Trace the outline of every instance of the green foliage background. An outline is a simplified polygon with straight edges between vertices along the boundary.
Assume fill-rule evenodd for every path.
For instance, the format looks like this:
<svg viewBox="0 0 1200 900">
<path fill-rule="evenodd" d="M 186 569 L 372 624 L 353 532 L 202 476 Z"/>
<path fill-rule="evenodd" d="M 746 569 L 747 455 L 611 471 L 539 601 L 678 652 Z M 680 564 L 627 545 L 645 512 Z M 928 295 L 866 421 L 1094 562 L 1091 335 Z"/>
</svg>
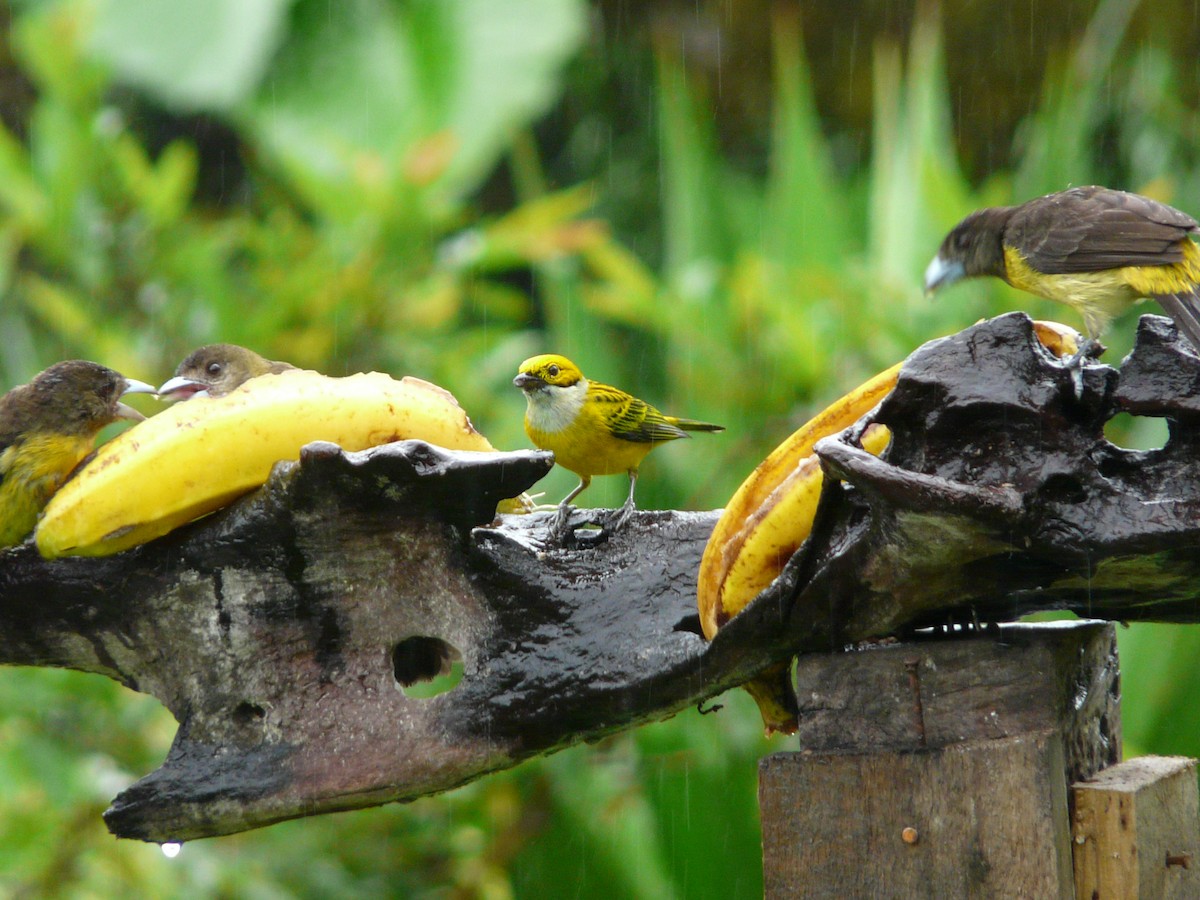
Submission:
<svg viewBox="0 0 1200 900">
<path fill-rule="evenodd" d="M 575 0 L 209 0 L 25 0 L 4 6 L 0 98 L 0 386 L 12 386 L 59 358 L 89 357 L 156 384 L 191 347 L 222 339 L 335 374 L 370 369 L 416 374 L 449 387 L 498 447 L 524 447 L 521 398 L 509 383 L 519 360 L 551 349 L 667 408 L 728 425 L 727 435 L 660 451 L 646 468 L 638 496 L 643 506 L 717 508 L 764 454 L 813 411 L 927 340 L 1010 308 L 1075 322 L 1063 311 L 995 284 L 966 284 L 933 303 L 921 296 L 921 272 L 944 232 L 968 210 L 1088 182 L 1112 183 L 1200 212 L 1196 66 L 1178 35 L 1200 31 L 1192 4 L 1062 1 L 1026 45 L 1023 5 L 990 24 L 971 3 L 871 17 L 879 3 L 865 3 L 850 45 L 845 23 L 815 10 L 816 38 L 789 4 L 626 4 Z M 112 840 L 98 816 L 114 793 L 162 760 L 175 725 L 155 701 L 78 672 L 0 671 L 0 891 L 16 896 L 402 896 L 759 897 L 756 759 L 788 744 L 763 740 L 754 705 L 737 692 L 716 717 L 688 713 L 593 747 L 577 748 L 416 804 L 300 821 L 190 846 L 172 861 L 152 847 Z M 1200 754 L 1200 720 L 1191 675 L 1199 639 L 1192 628 L 1145 625 L 1121 632 L 1126 751 Z M 1112 434 L 1127 445 L 1162 440 L 1162 423 L 1125 421 Z M 620 502 L 625 486 L 610 478 L 588 492 L 594 504 Z M 1108 341 L 1117 359 L 1130 345 L 1133 316 Z M 553 499 L 574 482 L 554 472 L 542 485 Z M 1016 43 L 1028 56 L 979 51 Z"/>
</svg>

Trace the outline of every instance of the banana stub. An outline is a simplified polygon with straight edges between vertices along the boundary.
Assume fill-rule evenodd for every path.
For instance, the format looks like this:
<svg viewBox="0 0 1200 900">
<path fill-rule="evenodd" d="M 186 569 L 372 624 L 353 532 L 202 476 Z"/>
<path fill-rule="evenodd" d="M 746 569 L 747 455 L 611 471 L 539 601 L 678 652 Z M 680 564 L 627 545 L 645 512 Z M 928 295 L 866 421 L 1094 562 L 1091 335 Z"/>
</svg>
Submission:
<svg viewBox="0 0 1200 900">
<path fill-rule="evenodd" d="M 699 568 L 697 588 L 698 609 L 704 636 L 711 641 L 716 632 L 778 577 L 789 559 L 810 535 L 824 477 L 813 447 L 821 439 L 850 427 L 877 404 L 894 388 L 902 364 L 895 364 L 834 402 L 782 442 L 746 479 L 728 503 L 708 542 Z M 760 708 L 767 733 L 796 731 L 795 699 L 791 694 L 789 666 L 774 666 L 745 685 Z M 1048 352 L 1061 359 L 1077 354 L 1081 339 L 1077 331 L 1059 323 L 1038 321 L 1033 323 L 1034 337 Z M 888 428 L 872 423 L 862 435 L 862 448 L 875 455 L 881 454 L 891 440 Z"/>
<path fill-rule="evenodd" d="M 275 462 L 298 459 L 300 448 L 313 441 L 330 441 L 351 452 L 403 439 L 419 439 L 450 449 L 486 451 L 495 449 L 473 426 L 450 392 L 418 378 L 394 379 L 383 373 L 365 373 L 337 379 L 309 371 L 296 370 L 254 378 L 222 398 L 197 398 L 170 407 L 103 445 L 89 462 L 50 500 L 35 531 L 36 546 L 46 559 L 70 555 L 104 556 L 144 543 L 223 506 L 265 482 Z"/>
</svg>

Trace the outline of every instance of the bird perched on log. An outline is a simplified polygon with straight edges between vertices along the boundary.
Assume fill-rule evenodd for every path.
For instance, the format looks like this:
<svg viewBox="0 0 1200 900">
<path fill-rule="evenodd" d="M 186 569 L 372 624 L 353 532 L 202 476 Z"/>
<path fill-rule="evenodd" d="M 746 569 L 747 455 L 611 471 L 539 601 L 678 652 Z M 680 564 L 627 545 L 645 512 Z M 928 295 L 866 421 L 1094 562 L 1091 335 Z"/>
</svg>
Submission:
<svg viewBox="0 0 1200 900">
<path fill-rule="evenodd" d="M 628 497 L 609 527 L 613 530 L 621 528 L 635 508 L 634 497 L 639 465 L 649 452 L 662 443 L 688 437 L 690 431 L 720 432 L 724 426 L 665 415 L 654 407 L 618 388 L 588 380 L 574 363 L 560 355 L 548 354 L 529 358 L 522 363 L 513 383 L 524 392 L 527 402 L 525 432 L 537 447 L 554 452 L 556 462 L 581 477 L 580 483 L 560 502 L 556 530 L 566 529 L 572 500 L 588 487 L 593 476 L 626 472 L 631 480 Z"/>
<path fill-rule="evenodd" d="M 1049 194 L 1016 206 L 987 208 L 971 213 L 950 231 L 924 274 L 927 293 L 965 277 L 993 275 L 1024 291 L 1069 305 L 1081 314 L 1090 337 L 1098 338 L 1114 317 L 1144 298 L 1154 298 L 1171 317 L 1196 350 L 1200 352 L 1200 249 L 1190 238 L 1200 227 L 1194 217 L 1144 196 L 1097 186 L 1086 186 Z"/>
<path fill-rule="evenodd" d="M 267 360 L 256 352 L 234 344 L 220 343 L 202 347 L 194 351 L 179 364 L 173 376 L 158 389 L 159 398 L 168 402 L 182 401 L 197 396 L 221 397 L 252 378 L 267 374 L 276 374 L 296 368 L 285 362 Z"/>
<path fill-rule="evenodd" d="M 98 431 L 117 419 L 143 420 L 144 416 L 119 400 L 128 393 L 156 393 L 153 386 L 126 377 L 97 363 L 72 359 L 47 368 L 26 384 L 14 388 L 0 398 L 0 548 L 15 545 L 25 538 L 33 529 L 44 506 L 84 458 L 92 451 Z"/>
</svg>

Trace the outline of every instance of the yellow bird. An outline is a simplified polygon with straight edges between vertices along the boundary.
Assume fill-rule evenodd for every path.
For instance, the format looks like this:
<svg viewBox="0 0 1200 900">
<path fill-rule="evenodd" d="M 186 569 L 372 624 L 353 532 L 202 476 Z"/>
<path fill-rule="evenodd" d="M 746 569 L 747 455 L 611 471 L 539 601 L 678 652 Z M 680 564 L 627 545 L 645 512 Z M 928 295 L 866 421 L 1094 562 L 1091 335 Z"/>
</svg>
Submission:
<svg viewBox="0 0 1200 900">
<path fill-rule="evenodd" d="M 153 386 L 126 377 L 99 364 L 78 359 L 54 364 L 27 383 L 0 396 L 0 548 L 17 545 L 32 531 L 44 506 L 93 448 L 99 430 L 117 419 L 142 420 L 144 416 L 119 400 L 128 393 L 155 393 Z"/>
<path fill-rule="evenodd" d="M 590 485 L 592 476 L 627 473 L 630 479 L 629 495 L 610 528 L 621 528 L 634 509 L 634 495 L 639 465 L 648 453 L 662 443 L 689 436 L 688 431 L 723 432 L 723 426 L 665 415 L 645 402 L 617 388 L 586 379 L 578 367 L 563 356 L 548 354 L 524 360 L 513 383 L 526 394 L 525 432 L 537 447 L 554 452 L 556 462 L 581 477 L 580 483 L 560 503 L 556 528 L 562 530 L 568 521 L 571 501 Z"/>
</svg>

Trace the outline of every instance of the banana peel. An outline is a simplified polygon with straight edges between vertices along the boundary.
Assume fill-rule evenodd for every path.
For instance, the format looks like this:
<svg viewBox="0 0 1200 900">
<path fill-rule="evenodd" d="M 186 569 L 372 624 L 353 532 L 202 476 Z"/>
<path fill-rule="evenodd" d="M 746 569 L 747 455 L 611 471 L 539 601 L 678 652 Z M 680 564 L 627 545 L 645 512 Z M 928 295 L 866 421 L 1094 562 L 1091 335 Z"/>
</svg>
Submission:
<svg viewBox="0 0 1200 900">
<path fill-rule="evenodd" d="M 489 451 L 495 448 L 475 428 L 450 392 L 412 376 L 397 380 L 383 373 L 364 373 L 338 379 L 303 369 L 256 377 L 222 398 L 199 397 L 170 407 L 110 441 L 48 502 L 34 534 L 41 556 L 50 559 L 71 555 L 100 556 L 121 551 L 153 539 L 221 507 L 264 483 L 276 461 L 297 459 L 302 446 L 316 440 L 330 441 L 351 452 L 403 439 L 420 439 L 450 449 Z M 527 497 L 503 503 L 511 509 L 525 509 Z"/>
<path fill-rule="evenodd" d="M 703 634 L 710 641 L 718 630 L 776 579 L 787 562 L 810 535 L 824 476 L 813 448 L 820 439 L 847 429 L 870 411 L 894 388 L 902 364 L 896 364 L 860 385 L 812 418 L 769 454 L 735 492 L 714 529 L 704 553 L 698 575 L 698 606 Z M 759 707 L 767 734 L 795 732 L 798 727 L 798 711 L 792 684 L 790 663 L 781 663 L 768 668 L 744 685 Z M 1078 353 L 1081 337 L 1075 330 L 1059 323 L 1034 321 L 1034 333 L 1041 344 L 1060 359 Z M 890 442 L 890 432 L 882 425 L 872 424 L 862 433 L 862 447 L 878 456 Z"/>
</svg>

